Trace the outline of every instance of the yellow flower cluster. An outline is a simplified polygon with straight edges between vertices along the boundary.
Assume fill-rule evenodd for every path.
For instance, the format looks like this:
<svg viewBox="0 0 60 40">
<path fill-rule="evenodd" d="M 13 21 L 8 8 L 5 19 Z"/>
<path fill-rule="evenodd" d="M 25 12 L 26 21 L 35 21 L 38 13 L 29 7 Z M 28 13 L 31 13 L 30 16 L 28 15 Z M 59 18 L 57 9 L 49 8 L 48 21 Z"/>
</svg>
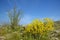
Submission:
<svg viewBox="0 0 60 40">
<path fill-rule="evenodd" d="M 43 34 L 49 31 L 51 31 L 55 28 L 53 27 L 54 23 L 51 19 L 47 18 L 45 18 L 44 21 L 41 21 L 38 19 L 33 20 L 32 23 L 28 24 L 26 28 L 25 29 L 26 32 L 30 32 L 34 34 L 39 33 L 39 34 Z"/>
</svg>

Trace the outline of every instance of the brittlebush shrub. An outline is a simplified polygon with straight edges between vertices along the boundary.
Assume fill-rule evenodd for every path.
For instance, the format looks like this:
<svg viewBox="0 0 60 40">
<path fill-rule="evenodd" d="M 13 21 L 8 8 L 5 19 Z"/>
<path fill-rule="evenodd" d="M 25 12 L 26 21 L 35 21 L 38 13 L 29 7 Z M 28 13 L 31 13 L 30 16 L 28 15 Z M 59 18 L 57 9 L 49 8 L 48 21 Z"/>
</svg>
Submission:
<svg viewBox="0 0 60 40">
<path fill-rule="evenodd" d="M 26 37 L 30 37 L 27 39 L 31 38 L 30 39 L 43 40 L 48 40 L 49 38 L 49 36 L 48 36 L 50 32 L 54 30 L 54 23 L 51 19 L 47 18 L 46 18 L 42 21 L 38 19 L 33 20 L 32 23 L 28 24 L 26 28 L 25 26 L 25 32 L 24 30 L 25 36 Z"/>
</svg>

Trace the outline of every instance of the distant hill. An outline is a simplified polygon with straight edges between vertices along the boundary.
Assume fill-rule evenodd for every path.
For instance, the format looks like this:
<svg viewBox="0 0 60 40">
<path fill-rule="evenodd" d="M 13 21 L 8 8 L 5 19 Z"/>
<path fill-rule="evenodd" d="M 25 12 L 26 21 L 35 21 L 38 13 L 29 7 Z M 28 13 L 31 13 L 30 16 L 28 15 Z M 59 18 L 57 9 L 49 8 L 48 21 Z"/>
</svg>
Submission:
<svg viewBox="0 0 60 40">
<path fill-rule="evenodd" d="M 57 28 L 55 29 L 60 29 L 60 19 L 59 21 L 55 21 L 54 24 L 54 26 Z"/>
</svg>

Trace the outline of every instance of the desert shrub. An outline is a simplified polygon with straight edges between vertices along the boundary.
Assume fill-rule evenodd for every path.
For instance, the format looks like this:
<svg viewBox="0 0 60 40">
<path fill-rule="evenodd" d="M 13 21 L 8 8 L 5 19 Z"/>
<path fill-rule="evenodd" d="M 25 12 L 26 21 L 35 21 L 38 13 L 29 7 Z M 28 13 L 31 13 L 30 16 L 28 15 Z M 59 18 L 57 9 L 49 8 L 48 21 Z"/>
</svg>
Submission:
<svg viewBox="0 0 60 40">
<path fill-rule="evenodd" d="M 14 31 L 12 30 L 8 27 L 1 27 L 0 30 L 0 36 L 3 36 L 9 33 L 12 33 Z"/>
<path fill-rule="evenodd" d="M 25 27 L 25 29 L 23 33 L 25 35 L 23 37 L 27 39 L 25 40 L 49 40 L 49 33 L 54 30 L 54 23 L 51 19 L 47 18 L 45 18 L 44 21 L 42 21 L 38 19 L 32 20 L 34 21 L 26 26 L 28 27 Z"/>
<path fill-rule="evenodd" d="M 5 35 L 6 39 L 4 40 L 20 40 L 20 32 L 16 32 L 18 31 Z"/>
</svg>

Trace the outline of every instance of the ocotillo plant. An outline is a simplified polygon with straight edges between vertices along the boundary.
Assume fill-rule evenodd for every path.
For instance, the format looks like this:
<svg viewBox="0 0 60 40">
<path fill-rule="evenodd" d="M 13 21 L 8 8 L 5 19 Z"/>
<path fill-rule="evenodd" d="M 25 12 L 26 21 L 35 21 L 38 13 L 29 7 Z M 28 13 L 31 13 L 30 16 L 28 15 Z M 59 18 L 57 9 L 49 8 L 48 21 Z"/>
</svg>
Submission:
<svg viewBox="0 0 60 40">
<path fill-rule="evenodd" d="M 13 30 L 16 26 L 17 27 L 18 24 L 21 19 L 21 13 L 22 15 L 21 11 L 16 9 L 16 8 L 15 6 L 13 10 L 8 12 L 8 14 L 10 21 L 11 27 Z"/>
</svg>

